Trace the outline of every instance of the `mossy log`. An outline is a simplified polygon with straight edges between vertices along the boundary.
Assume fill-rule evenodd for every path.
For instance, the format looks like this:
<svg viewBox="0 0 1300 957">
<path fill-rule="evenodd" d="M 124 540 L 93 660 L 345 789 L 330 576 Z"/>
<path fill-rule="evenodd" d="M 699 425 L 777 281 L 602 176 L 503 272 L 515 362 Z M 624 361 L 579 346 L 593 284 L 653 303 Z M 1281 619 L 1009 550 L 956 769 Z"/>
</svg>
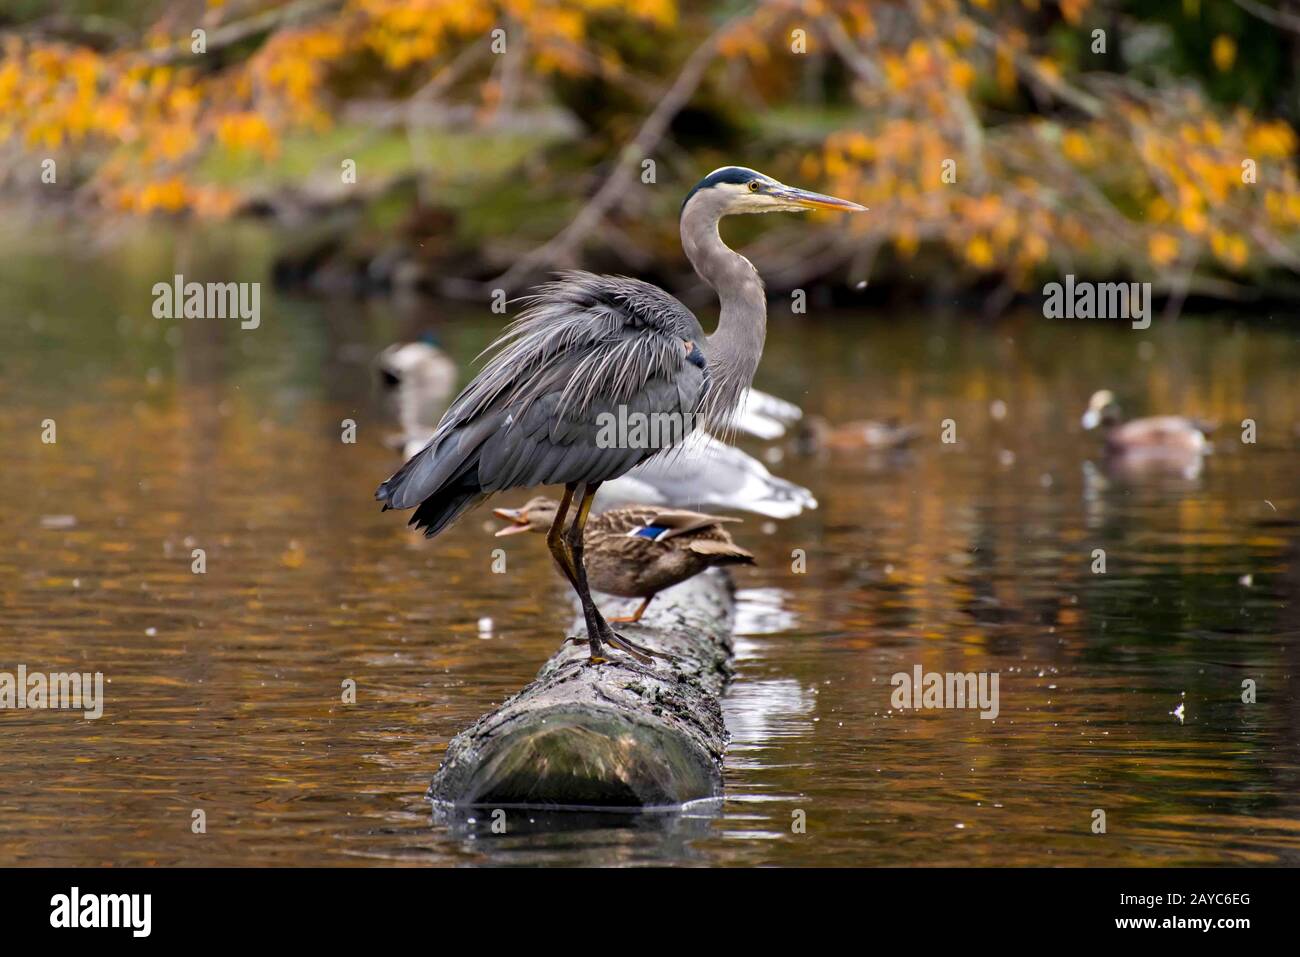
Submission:
<svg viewBox="0 0 1300 957">
<path fill-rule="evenodd" d="M 726 734 L 719 697 L 731 675 L 733 588 L 725 572 L 714 569 L 658 595 L 639 624 L 615 625 L 633 641 L 674 657 L 645 666 L 611 649 L 604 664 L 591 665 L 587 645 L 566 644 L 545 664 L 533 682 L 452 740 L 428 793 L 433 800 L 463 806 L 666 807 L 720 795 Z M 574 634 L 586 635 L 581 619 Z"/>
</svg>

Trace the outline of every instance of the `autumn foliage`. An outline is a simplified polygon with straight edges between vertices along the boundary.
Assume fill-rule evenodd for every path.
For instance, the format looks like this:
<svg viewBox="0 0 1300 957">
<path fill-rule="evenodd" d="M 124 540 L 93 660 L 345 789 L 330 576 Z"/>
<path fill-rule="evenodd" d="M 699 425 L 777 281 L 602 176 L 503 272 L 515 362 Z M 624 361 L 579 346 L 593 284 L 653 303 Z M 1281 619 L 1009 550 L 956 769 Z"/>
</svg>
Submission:
<svg viewBox="0 0 1300 957">
<path fill-rule="evenodd" d="M 817 109 L 825 119 L 804 136 L 764 140 L 731 159 L 867 204 L 873 215 L 826 225 L 841 262 L 860 269 L 880 252 L 906 262 L 927 247 L 1021 288 L 1043 269 L 1154 270 L 1170 284 L 1243 282 L 1264 271 L 1296 269 L 1300 210 L 1296 130 L 1283 118 L 1210 98 L 1197 76 L 1139 77 L 1115 66 L 1124 6 L 1081 0 L 911 0 L 907 2 L 832 0 L 761 4 L 748 11 L 666 0 L 344 0 L 163 5 L 145 33 L 90 42 L 31 24 L 17 24 L 0 47 L 0 146 L 11 163 L 7 189 L 30 188 L 47 156 L 69 172 L 77 200 L 106 214 L 229 216 L 247 199 L 239 183 L 218 182 L 204 174 L 211 157 L 237 153 L 275 165 L 287 135 L 329 130 L 351 99 L 380 96 L 396 103 L 426 96 L 472 108 L 478 123 L 490 124 L 502 109 L 523 111 L 554 102 L 557 84 L 585 76 L 619 89 L 665 88 L 697 45 L 714 35 L 713 61 L 696 98 L 745 121 L 755 111 Z M 1215 36 L 1204 69 L 1209 76 L 1239 69 L 1243 53 L 1227 33 Z M 625 107 L 630 132 L 654 102 Z M 490 46 L 498 29 L 507 44 L 499 57 Z M 1184 16 L 1200 16 L 1199 4 L 1184 4 Z"/>
</svg>

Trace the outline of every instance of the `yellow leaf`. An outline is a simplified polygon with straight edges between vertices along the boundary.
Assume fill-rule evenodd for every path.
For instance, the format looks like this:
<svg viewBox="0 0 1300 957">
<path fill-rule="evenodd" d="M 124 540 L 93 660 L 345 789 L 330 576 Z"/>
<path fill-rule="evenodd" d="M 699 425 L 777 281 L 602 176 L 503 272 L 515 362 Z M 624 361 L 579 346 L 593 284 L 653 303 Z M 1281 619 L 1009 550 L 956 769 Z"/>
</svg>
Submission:
<svg viewBox="0 0 1300 957">
<path fill-rule="evenodd" d="M 991 266 L 993 262 L 993 252 L 992 247 L 987 238 L 980 236 L 972 237 L 967 243 L 964 252 L 968 261 L 977 268 L 985 269 Z"/>
<path fill-rule="evenodd" d="M 1163 266 L 1167 265 L 1177 258 L 1179 251 L 1179 244 L 1177 238 L 1165 233 L 1155 233 L 1148 239 L 1148 255 L 1154 265 Z"/>
<path fill-rule="evenodd" d="M 1235 39 L 1225 34 L 1220 34 L 1213 40 L 1211 54 L 1214 65 L 1221 72 L 1226 72 L 1231 69 L 1235 61 L 1237 49 Z"/>
</svg>

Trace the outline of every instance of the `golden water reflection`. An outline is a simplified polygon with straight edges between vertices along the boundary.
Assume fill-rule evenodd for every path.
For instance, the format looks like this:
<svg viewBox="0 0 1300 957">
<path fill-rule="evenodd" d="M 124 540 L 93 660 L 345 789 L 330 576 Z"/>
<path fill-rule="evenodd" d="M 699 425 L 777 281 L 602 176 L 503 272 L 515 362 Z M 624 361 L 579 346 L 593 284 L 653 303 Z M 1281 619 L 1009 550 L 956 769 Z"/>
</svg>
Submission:
<svg viewBox="0 0 1300 957">
<path fill-rule="evenodd" d="M 372 306 L 272 301 L 256 336 L 212 325 L 162 327 L 142 309 L 116 303 L 124 318 L 94 327 L 100 300 L 50 290 L 36 323 L 29 289 L 6 294 L 0 429 L 0 601 L 4 636 L 0 668 L 103 671 L 108 703 L 99 722 L 57 710 L 0 712 L 0 862 L 24 864 L 690 863 L 701 864 L 1300 864 L 1296 685 L 1300 632 L 1297 334 L 1265 322 L 1184 319 L 1144 336 L 1121 328 L 1018 317 L 996 325 L 884 315 L 828 317 L 801 325 L 774 315 L 761 384 L 834 420 L 895 415 L 921 426 L 925 439 L 901 457 L 781 461 L 773 469 L 814 489 L 822 508 L 769 530 L 750 519 L 737 534 L 761 559 L 738 576 L 743 602 L 737 678 L 726 705 L 732 735 L 726 800 L 673 816 L 537 815 L 498 838 L 464 814 L 434 819 L 422 795 L 449 737 L 526 682 L 554 648 L 569 620 L 561 589 L 536 541 L 508 539 L 508 574 L 494 576 L 482 512 L 433 543 L 414 538 L 370 497 L 394 463 L 369 396 L 364 358 L 429 315 L 462 363 L 492 335 L 491 317 L 450 318 L 448 305 L 405 316 Z M 1110 475 L 1076 421 L 1088 394 L 1105 384 L 1137 411 L 1180 411 L 1221 421 L 1218 449 L 1199 476 L 1132 481 Z M 889 676 L 919 664 L 927 671 L 999 671 L 1002 714 L 992 723 L 964 711 L 890 713 Z M 1235 423 L 1255 418 L 1260 444 L 1242 446 Z M 1258 704 L 1241 704 L 1242 679 L 1258 682 Z M 938 442 L 942 419 L 957 422 L 957 444 Z M 807 574 L 791 572 L 791 549 L 807 550 Z M 39 441 L 45 418 L 57 420 L 57 444 Z M 358 443 L 340 442 L 340 423 L 358 422 Z M 357 704 L 341 703 L 341 682 L 357 681 Z M 1107 574 L 1092 573 L 1093 549 L 1106 549 Z M 1107 834 L 1090 831 L 1095 808 L 1107 812 Z M 205 550 L 206 574 L 192 573 L 193 549 Z M 193 810 L 206 812 L 207 833 L 192 833 Z M 794 811 L 806 812 L 807 833 L 791 833 Z"/>
</svg>

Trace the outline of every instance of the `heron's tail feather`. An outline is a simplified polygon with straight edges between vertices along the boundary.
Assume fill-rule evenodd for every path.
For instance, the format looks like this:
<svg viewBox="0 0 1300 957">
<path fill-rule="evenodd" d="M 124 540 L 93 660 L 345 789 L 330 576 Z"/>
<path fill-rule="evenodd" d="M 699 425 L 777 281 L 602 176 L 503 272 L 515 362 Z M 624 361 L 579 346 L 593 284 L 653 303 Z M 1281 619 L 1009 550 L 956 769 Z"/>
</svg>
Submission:
<svg viewBox="0 0 1300 957">
<path fill-rule="evenodd" d="M 386 508 L 402 509 L 417 507 L 410 523 L 425 531 L 426 536 L 433 537 L 486 496 L 477 478 L 483 429 L 475 427 L 437 436 L 376 489 L 376 498 Z"/>
<path fill-rule="evenodd" d="M 424 532 L 426 537 L 431 538 L 437 535 L 465 512 L 479 505 L 487 496 L 476 487 L 463 487 L 447 489 L 421 503 L 410 519 L 409 524 Z"/>
<path fill-rule="evenodd" d="M 471 467 L 476 464 L 476 458 L 452 480 L 419 499 L 417 507 L 408 524 L 424 532 L 426 537 L 432 538 L 456 520 L 460 515 L 479 504 L 486 496 L 474 482 L 466 480 L 477 470 Z M 384 503 L 384 509 L 411 507 L 407 502 L 420 486 L 419 478 L 425 471 L 420 464 L 410 466 L 427 453 L 427 449 L 406 463 L 393 477 L 381 484 L 375 497 Z"/>
<path fill-rule="evenodd" d="M 379 485 L 375 493 L 376 500 L 384 503 L 384 509 L 395 508 L 408 508 L 418 503 L 424 496 L 413 497 L 426 484 L 425 480 L 434 456 L 431 447 L 427 446 L 409 458 L 392 476 Z"/>
</svg>

